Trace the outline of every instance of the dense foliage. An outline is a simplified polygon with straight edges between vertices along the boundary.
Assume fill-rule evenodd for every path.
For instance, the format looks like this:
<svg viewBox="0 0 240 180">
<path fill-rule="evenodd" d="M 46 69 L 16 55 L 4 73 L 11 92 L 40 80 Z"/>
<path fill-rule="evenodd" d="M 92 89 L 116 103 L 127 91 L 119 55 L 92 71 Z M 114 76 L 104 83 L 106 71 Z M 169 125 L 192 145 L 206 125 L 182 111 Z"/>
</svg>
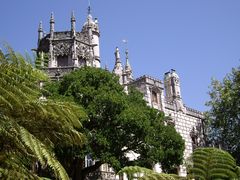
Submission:
<svg viewBox="0 0 240 180">
<path fill-rule="evenodd" d="M 240 174 L 239 167 L 237 167 L 235 159 L 227 152 L 219 149 L 213 148 L 197 148 L 193 153 L 191 159 L 189 163 L 188 172 L 188 178 L 193 179 L 205 180 L 208 179 L 236 179 L 240 178 Z"/>
<path fill-rule="evenodd" d="M 63 167 L 57 159 L 54 152 L 54 148 L 61 148 L 67 146 L 82 146 L 85 140 L 83 134 L 79 132 L 82 126 L 80 120 L 85 114 L 82 108 L 72 102 L 62 102 L 53 100 L 47 100 L 43 98 L 39 83 L 48 80 L 47 76 L 40 71 L 35 69 L 21 56 L 13 52 L 11 48 L 7 47 L 6 52 L 0 51 L 0 179 L 41 179 L 42 176 L 57 179 L 69 179 L 68 175 Z"/>
<path fill-rule="evenodd" d="M 231 153 L 236 160 L 239 165 L 240 163 L 240 138 L 239 140 L 240 134 L 240 97 L 240 68 L 234 68 L 231 73 L 224 78 L 222 82 L 215 80 L 212 81 L 212 89 L 210 93 L 211 100 L 207 103 L 211 108 L 207 115 L 207 119 L 209 120 L 209 136 L 208 138 L 210 145 L 214 145 L 218 147 L 218 146 Z"/>
<path fill-rule="evenodd" d="M 100 69 L 86 67 L 75 71 L 65 76 L 62 81 L 51 84 L 47 86 L 48 90 L 53 93 L 47 98 L 67 98 L 74 99 L 74 101 L 85 108 L 89 119 L 83 122 L 83 127 L 87 136 L 88 142 L 84 148 L 79 150 L 77 154 L 68 149 L 64 153 L 68 152 L 75 161 L 67 167 L 77 167 L 68 170 L 72 177 L 76 178 L 83 178 L 86 174 L 95 170 L 103 163 L 109 163 L 116 171 L 125 166 L 134 165 L 139 165 L 152 168 L 155 163 L 161 162 L 164 171 L 171 171 L 182 162 L 184 147 L 184 142 L 173 126 L 166 125 L 163 113 L 161 113 L 147 106 L 142 95 L 138 91 L 131 89 L 128 95 L 123 91 L 123 87 L 118 83 L 118 78 L 107 71 Z M 85 168 L 82 166 L 85 155 L 90 155 L 92 158 L 97 160 L 95 165 Z M 134 159 L 130 159 L 126 156 L 134 152 L 137 157 Z M 62 162 L 66 162 L 63 158 Z M 79 173 L 82 175 L 77 175 Z"/>
</svg>

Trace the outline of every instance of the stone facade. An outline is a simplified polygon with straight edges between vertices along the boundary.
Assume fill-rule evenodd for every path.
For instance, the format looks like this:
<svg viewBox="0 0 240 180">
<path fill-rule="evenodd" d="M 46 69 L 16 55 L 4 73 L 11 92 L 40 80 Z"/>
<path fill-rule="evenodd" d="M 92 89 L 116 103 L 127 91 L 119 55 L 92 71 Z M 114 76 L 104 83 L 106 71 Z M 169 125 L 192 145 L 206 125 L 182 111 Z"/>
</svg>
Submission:
<svg viewBox="0 0 240 180">
<path fill-rule="evenodd" d="M 181 95 L 180 79 L 175 70 L 170 70 L 169 72 L 165 73 L 163 82 L 155 78 L 145 75 L 135 79 L 133 78 L 132 69 L 129 62 L 128 50 L 125 51 L 126 59 L 125 66 L 122 65 L 119 48 L 116 48 L 115 55 L 115 65 L 113 71 L 113 73 L 119 76 L 119 83 L 124 86 L 124 90 L 127 92 L 129 86 L 133 86 L 143 93 L 145 99 L 148 105 L 165 113 L 165 114 L 169 119 L 168 123 L 172 123 L 185 141 L 185 147 L 184 158 L 186 159 L 193 151 L 197 146 L 201 146 L 204 144 L 203 139 L 203 125 L 204 117 L 202 113 L 186 106 L 183 102 Z M 99 41 L 100 33 L 97 19 L 93 20 L 89 7 L 87 19 L 83 26 L 82 30 L 79 32 L 76 31 L 76 22 L 74 14 L 71 15 L 71 31 L 56 32 L 54 28 L 55 23 L 53 14 L 51 15 L 50 22 L 50 30 L 49 34 L 44 35 L 43 30 L 42 23 L 40 23 L 38 31 L 38 41 L 37 54 L 42 60 L 41 65 L 42 67 L 54 81 L 60 78 L 65 74 L 77 68 L 88 66 L 100 68 L 100 56 Z M 113 169 L 106 164 L 102 165 L 98 171 L 89 175 L 89 179 L 99 179 L 112 180 L 116 179 Z M 186 168 L 182 165 L 179 169 L 179 175 L 186 176 Z M 43 60 L 43 54 L 47 54 L 49 58 L 47 66 L 44 65 Z M 86 158 L 86 167 L 90 163 L 94 163 L 94 160 Z"/>
<path fill-rule="evenodd" d="M 181 95 L 180 79 L 175 70 L 172 69 L 164 75 L 164 82 L 150 76 L 144 75 L 136 79 L 133 79 L 132 70 L 127 74 L 126 72 L 127 62 L 129 67 L 130 67 L 128 56 L 126 56 L 126 65 L 124 69 L 121 63 L 119 50 L 120 49 L 116 48 L 115 57 L 115 65 L 113 71 L 119 78 L 120 84 L 125 85 L 125 90 L 127 93 L 127 88 L 130 86 L 137 88 L 141 92 L 142 92 L 146 101 L 148 105 L 165 113 L 165 114 L 169 119 L 168 123 L 170 123 L 174 125 L 177 131 L 182 137 L 185 141 L 184 159 L 187 159 L 196 147 L 204 145 L 204 131 L 203 127 L 204 123 L 204 118 L 203 113 L 188 107 L 184 104 Z M 179 169 L 179 176 L 187 176 L 186 167 L 182 166 Z M 156 166 L 156 170 L 160 170 L 160 168 Z M 122 69 L 122 73 L 119 71 Z"/>
</svg>

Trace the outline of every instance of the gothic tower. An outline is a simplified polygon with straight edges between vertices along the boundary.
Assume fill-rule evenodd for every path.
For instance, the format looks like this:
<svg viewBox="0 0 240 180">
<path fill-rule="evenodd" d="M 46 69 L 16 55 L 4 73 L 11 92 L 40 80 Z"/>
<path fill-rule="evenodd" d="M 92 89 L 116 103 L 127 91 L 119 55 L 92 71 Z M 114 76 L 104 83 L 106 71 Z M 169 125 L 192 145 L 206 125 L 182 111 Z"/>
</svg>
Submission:
<svg viewBox="0 0 240 180">
<path fill-rule="evenodd" d="M 164 79 L 164 83 L 166 95 L 166 100 L 170 102 L 171 102 L 176 99 L 181 100 L 179 99 L 183 99 L 181 97 L 180 84 L 179 77 L 176 72 L 175 70 L 171 69 L 172 70 L 166 73 L 165 74 Z"/>
<path fill-rule="evenodd" d="M 166 73 L 165 72 L 164 80 L 165 94 L 166 92 L 165 100 L 170 103 L 174 104 L 176 111 L 181 111 L 185 112 L 186 110 L 186 108 L 184 106 L 181 95 L 180 84 L 180 80 L 178 75 L 174 69 L 170 69 L 172 70 Z"/>
<path fill-rule="evenodd" d="M 66 73 L 74 69 L 83 67 L 84 66 L 88 66 L 100 68 L 100 46 L 99 42 L 100 34 L 99 27 L 97 19 L 93 20 L 90 7 L 88 9 L 88 13 L 86 22 L 85 22 L 81 31 L 76 31 L 76 19 L 74 13 L 72 12 L 70 21 L 71 23 L 71 31 L 55 31 L 55 21 L 53 13 L 51 13 L 50 24 L 50 29 L 49 33 L 45 35 L 43 32 L 42 23 L 40 22 L 38 30 L 38 41 L 37 54 L 40 58 L 44 53 L 48 58 L 48 64 L 46 67 L 42 62 L 42 69 L 47 71 L 50 77 L 54 79 L 61 77 Z"/>
<path fill-rule="evenodd" d="M 90 53 L 93 58 L 93 64 L 91 66 L 100 68 L 100 53 L 99 42 L 100 34 L 98 22 L 97 18 L 96 17 L 93 21 L 93 18 L 91 14 L 91 9 L 89 5 L 88 10 L 88 14 L 87 19 L 83 27 L 82 32 L 88 34 L 89 39 L 89 43 L 91 46 L 90 50 L 89 48 Z"/>
</svg>

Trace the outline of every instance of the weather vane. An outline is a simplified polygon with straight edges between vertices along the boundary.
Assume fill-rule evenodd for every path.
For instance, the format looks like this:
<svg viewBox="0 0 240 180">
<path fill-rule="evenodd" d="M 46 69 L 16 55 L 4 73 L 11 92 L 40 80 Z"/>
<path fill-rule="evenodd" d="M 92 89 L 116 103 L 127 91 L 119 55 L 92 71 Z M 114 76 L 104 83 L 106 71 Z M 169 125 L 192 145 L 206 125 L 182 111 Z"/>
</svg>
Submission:
<svg viewBox="0 0 240 180">
<path fill-rule="evenodd" d="M 128 40 L 127 39 L 123 39 L 122 41 L 126 46 L 128 42 Z"/>
<path fill-rule="evenodd" d="M 121 41 L 125 44 L 124 45 L 127 52 L 128 46 L 127 48 L 128 44 L 128 40 L 126 38 Z"/>
</svg>

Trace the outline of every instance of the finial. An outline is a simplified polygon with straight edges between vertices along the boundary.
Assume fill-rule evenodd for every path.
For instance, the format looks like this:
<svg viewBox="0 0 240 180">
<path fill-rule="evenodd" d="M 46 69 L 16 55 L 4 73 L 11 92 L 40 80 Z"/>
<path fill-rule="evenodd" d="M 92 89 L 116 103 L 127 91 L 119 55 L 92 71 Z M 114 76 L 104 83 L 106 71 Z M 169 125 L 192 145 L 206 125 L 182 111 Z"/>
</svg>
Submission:
<svg viewBox="0 0 240 180">
<path fill-rule="evenodd" d="M 54 34 L 54 26 L 55 24 L 54 19 L 54 15 L 52 11 L 50 21 L 50 38 L 53 38 Z"/>
<path fill-rule="evenodd" d="M 125 67 L 126 71 L 130 71 L 129 70 L 131 71 L 131 67 L 129 61 L 128 49 L 127 48 L 125 52 L 126 56 L 126 63 Z"/>
<path fill-rule="evenodd" d="M 52 12 L 51 14 L 50 23 L 54 23 L 54 13 Z"/>
<path fill-rule="evenodd" d="M 39 27 L 38 31 L 40 32 L 44 32 L 43 31 L 42 21 L 39 22 Z"/>
<path fill-rule="evenodd" d="M 71 16 L 71 21 L 75 21 L 76 19 L 75 18 L 74 11 L 72 11 Z"/>
<path fill-rule="evenodd" d="M 91 9 L 90 2 L 89 0 L 88 12 L 87 21 L 89 27 L 90 25 L 93 21 L 93 19 L 91 13 Z"/>
<path fill-rule="evenodd" d="M 76 22 L 75 24 L 76 21 L 74 13 L 74 11 L 72 11 L 71 18 L 71 28 L 72 36 L 76 36 Z"/>
<path fill-rule="evenodd" d="M 38 31 L 38 46 L 41 40 L 44 36 L 43 30 L 42 21 L 40 21 Z"/>
<path fill-rule="evenodd" d="M 91 5 L 90 0 L 88 0 L 88 15 L 92 14 L 91 13 Z"/>
<path fill-rule="evenodd" d="M 88 15 L 92 14 L 91 13 L 91 8 L 92 7 L 88 6 Z"/>
<path fill-rule="evenodd" d="M 128 59 L 128 50 L 127 48 L 125 52 L 126 56 L 127 61 Z"/>
<path fill-rule="evenodd" d="M 88 15 L 91 15 L 91 8 L 92 7 L 88 6 Z"/>
<path fill-rule="evenodd" d="M 121 63 L 120 56 L 119 48 L 117 46 L 115 52 L 116 63 L 120 63 L 119 62 Z"/>
</svg>

